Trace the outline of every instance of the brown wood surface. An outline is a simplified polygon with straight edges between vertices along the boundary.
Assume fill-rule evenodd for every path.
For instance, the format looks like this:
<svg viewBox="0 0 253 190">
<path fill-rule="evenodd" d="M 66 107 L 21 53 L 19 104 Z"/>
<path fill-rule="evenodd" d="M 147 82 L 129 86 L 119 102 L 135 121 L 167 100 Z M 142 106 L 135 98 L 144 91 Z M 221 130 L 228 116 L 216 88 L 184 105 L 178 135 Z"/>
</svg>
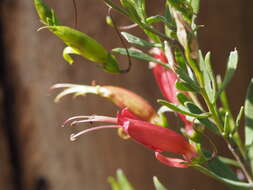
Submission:
<svg viewBox="0 0 253 190">
<path fill-rule="evenodd" d="M 2 109 L 1 109 L 0 120 L 0 189 L 13 190 L 14 186 L 14 179 L 12 167 L 10 157 L 10 150 L 8 144 L 8 140 L 6 132 L 4 129 L 4 119 L 3 115 L 4 115 L 3 109 Z M 2 108 L 4 107 L 3 104 L 3 98 L 2 87 L 1 85 L 0 96 L 0 104 L 1 108 Z"/>
<path fill-rule="evenodd" d="M 106 101 L 96 97 L 90 96 L 74 99 L 66 98 L 58 104 L 52 103 L 55 93 L 49 91 L 49 87 L 55 83 L 66 82 L 88 84 L 95 79 L 98 84 L 112 84 L 126 87 L 137 92 L 155 104 L 154 97 L 161 97 L 150 72 L 146 69 L 148 65 L 136 61 L 130 74 L 121 76 L 107 74 L 96 68 L 94 64 L 76 57 L 77 65 L 68 66 L 61 56 L 63 44 L 46 30 L 35 32 L 40 27 L 39 20 L 34 10 L 32 2 L 27 0 L 6 0 L 1 4 L 4 44 L 6 56 L 6 73 L 9 83 L 9 88 L 13 89 L 11 106 L 13 113 L 12 131 L 16 133 L 16 147 L 18 151 L 20 170 L 19 180 L 23 183 L 19 189 L 30 190 L 108 190 L 109 186 L 106 181 L 108 175 L 114 175 L 116 169 L 121 167 L 138 190 L 153 190 L 151 177 L 156 174 L 169 189 L 183 190 L 190 189 L 203 189 L 207 190 L 220 189 L 227 189 L 225 186 L 190 169 L 178 169 L 166 167 L 155 160 L 152 152 L 133 142 L 121 140 L 114 130 L 106 130 L 86 135 L 75 142 L 69 142 L 69 136 L 75 129 L 63 129 L 59 127 L 64 120 L 73 115 L 101 114 L 106 115 L 115 115 L 117 108 Z M 200 30 L 200 39 L 203 50 L 212 50 L 216 71 L 223 72 L 228 54 L 236 45 L 240 51 L 240 68 L 232 86 L 229 91 L 234 104 L 233 110 L 237 109 L 242 103 L 249 77 L 253 75 L 251 62 L 252 38 L 248 26 L 251 21 L 250 7 L 253 3 L 235 0 L 209 0 L 203 1 L 199 22 L 207 26 Z M 112 29 L 106 26 L 104 19 L 106 9 L 102 1 L 87 0 L 78 2 L 78 28 L 102 42 L 109 48 L 120 46 L 119 40 Z M 73 7 L 71 1 L 66 1 L 47 0 L 48 4 L 55 9 L 64 24 L 73 25 Z M 117 23 L 126 23 L 121 17 L 117 17 Z M 158 10 L 155 0 L 150 9 Z"/>
</svg>

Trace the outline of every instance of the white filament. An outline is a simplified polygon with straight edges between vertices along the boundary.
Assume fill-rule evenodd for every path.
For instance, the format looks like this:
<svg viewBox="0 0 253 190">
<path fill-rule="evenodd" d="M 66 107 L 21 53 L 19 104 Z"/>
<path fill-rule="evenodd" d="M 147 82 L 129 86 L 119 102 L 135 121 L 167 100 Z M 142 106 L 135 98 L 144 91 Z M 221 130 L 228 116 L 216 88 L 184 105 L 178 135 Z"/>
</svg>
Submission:
<svg viewBox="0 0 253 190">
<path fill-rule="evenodd" d="M 78 137 L 84 134 L 89 132 L 98 130 L 102 129 L 111 128 L 122 128 L 122 126 L 118 125 L 107 125 L 105 126 L 101 126 L 87 129 L 75 134 L 71 134 L 70 136 L 70 140 L 73 141 L 75 141 L 77 137 Z"/>
</svg>

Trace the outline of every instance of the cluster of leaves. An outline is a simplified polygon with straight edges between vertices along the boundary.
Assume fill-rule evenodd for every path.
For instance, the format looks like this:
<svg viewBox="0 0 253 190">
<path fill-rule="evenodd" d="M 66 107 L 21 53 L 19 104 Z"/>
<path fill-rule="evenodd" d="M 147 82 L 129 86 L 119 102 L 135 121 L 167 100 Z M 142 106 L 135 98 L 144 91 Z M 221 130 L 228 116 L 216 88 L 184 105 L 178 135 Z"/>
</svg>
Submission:
<svg viewBox="0 0 253 190">
<path fill-rule="evenodd" d="M 250 84 L 245 102 L 235 119 L 231 112 L 225 90 L 232 78 L 236 70 L 238 62 L 238 54 L 237 50 L 232 51 L 229 56 L 225 75 L 222 80 L 220 75 L 215 75 L 212 68 L 210 51 L 204 56 L 198 46 L 197 39 L 197 31 L 198 27 L 195 22 L 199 7 L 199 0 L 166 0 L 164 7 L 164 14 L 148 16 L 146 9 L 145 0 L 121 0 L 120 5 L 116 4 L 111 0 L 103 0 L 111 8 L 126 16 L 141 29 L 146 35 L 149 41 L 125 32 L 121 32 L 121 34 L 127 42 L 136 47 L 134 48 L 115 48 L 110 51 L 108 51 L 97 41 L 84 33 L 72 28 L 61 25 L 53 10 L 49 8 L 40 0 L 34 0 L 37 11 L 42 22 L 48 29 L 62 40 L 67 46 L 63 52 L 63 56 L 66 61 L 71 64 L 74 62 L 70 54 L 77 54 L 90 61 L 99 63 L 103 70 L 113 73 L 122 73 L 116 58 L 112 53 L 116 53 L 145 61 L 159 64 L 165 68 L 173 70 L 178 75 L 178 80 L 175 87 L 181 92 L 177 94 L 177 99 L 180 104 L 176 104 L 165 100 L 158 100 L 158 103 L 170 110 L 185 115 L 189 121 L 193 121 L 195 128 L 195 136 L 188 137 L 198 150 L 201 157 L 193 161 L 190 166 L 230 186 L 234 189 L 247 189 L 252 188 L 253 158 L 253 79 Z M 211 154 L 205 150 L 202 145 L 205 130 L 198 130 L 198 126 L 203 126 L 224 139 L 230 149 L 236 160 L 226 158 Z M 126 180 L 122 172 L 117 171 L 117 180 L 111 177 L 109 180 L 112 186 L 113 190 L 134 190 Z M 163 50 L 168 58 L 171 58 L 168 65 L 141 50 L 136 48 L 151 48 L 159 48 Z M 238 179 L 235 173 L 228 165 L 236 166 L 242 170 L 248 182 L 243 182 Z M 243 115 L 245 115 L 245 143 L 241 140 L 238 131 Z M 155 23 L 162 23 L 164 27 L 163 33 L 155 28 Z M 207 111 L 201 105 L 198 100 L 200 96 L 203 98 L 208 109 Z M 165 189 L 155 178 L 154 182 L 157 190 L 161 190 Z M 244 163 L 249 163 L 252 172 L 248 172 Z M 232 149 L 235 145 L 239 151 Z M 194 138 L 199 135 L 202 138 Z M 219 101 L 222 105 L 218 106 Z"/>
</svg>

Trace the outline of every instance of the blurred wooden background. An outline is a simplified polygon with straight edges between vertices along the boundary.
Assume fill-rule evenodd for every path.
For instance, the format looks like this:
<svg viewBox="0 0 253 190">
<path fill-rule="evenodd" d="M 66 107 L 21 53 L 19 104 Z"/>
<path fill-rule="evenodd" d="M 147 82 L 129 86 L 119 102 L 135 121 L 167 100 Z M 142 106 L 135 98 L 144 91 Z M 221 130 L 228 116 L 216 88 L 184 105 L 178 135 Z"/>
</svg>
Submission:
<svg viewBox="0 0 253 190">
<path fill-rule="evenodd" d="M 137 92 L 155 104 L 154 98 L 161 97 L 149 70 L 147 70 L 147 64 L 135 61 L 132 71 L 126 75 L 110 75 L 96 68 L 95 64 L 77 58 L 77 65 L 68 66 L 61 56 L 63 45 L 59 40 L 47 31 L 35 32 L 41 25 L 30 0 L 0 0 L 0 59 L 1 63 L 0 88 L 0 103 L 1 107 L 0 116 L 0 189 L 13 190 L 110 190 L 107 180 L 107 176 L 114 175 L 117 168 L 123 168 L 133 185 L 139 190 L 153 190 L 152 176 L 156 175 L 170 189 L 180 190 L 203 189 L 207 190 L 220 189 L 227 189 L 225 186 L 190 169 L 178 169 L 166 167 L 155 160 L 152 152 L 133 142 L 121 140 L 114 130 L 106 130 L 93 133 L 81 138 L 76 142 L 69 142 L 69 136 L 75 129 L 63 129 L 59 127 L 64 120 L 73 115 L 97 114 L 114 115 L 118 109 L 106 101 L 94 96 L 81 97 L 74 100 L 66 98 L 58 104 L 52 103 L 56 92 L 49 92 L 49 87 L 55 83 L 66 82 L 88 84 L 95 79 L 98 84 L 112 84 L 126 87 Z M 206 26 L 199 31 L 201 47 L 204 51 L 211 51 L 215 70 L 223 74 L 229 51 L 237 47 L 240 53 L 240 63 L 237 74 L 229 88 L 230 96 L 234 113 L 242 105 L 249 79 L 253 76 L 253 69 L 251 57 L 253 48 L 252 24 L 252 14 L 253 2 L 249 0 L 242 1 L 234 0 L 202 0 L 199 23 Z M 105 24 L 104 19 L 107 10 L 102 1 L 86 0 L 77 2 L 78 6 L 78 26 L 80 30 L 85 32 L 102 42 L 108 49 L 121 46 L 113 30 Z M 46 0 L 48 4 L 55 9 L 63 23 L 73 25 L 73 8 L 71 0 Z M 149 1 L 151 12 L 159 12 L 159 6 L 163 0 Z M 122 25 L 126 21 L 119 15 L 117 22 Z"/>
</svg>

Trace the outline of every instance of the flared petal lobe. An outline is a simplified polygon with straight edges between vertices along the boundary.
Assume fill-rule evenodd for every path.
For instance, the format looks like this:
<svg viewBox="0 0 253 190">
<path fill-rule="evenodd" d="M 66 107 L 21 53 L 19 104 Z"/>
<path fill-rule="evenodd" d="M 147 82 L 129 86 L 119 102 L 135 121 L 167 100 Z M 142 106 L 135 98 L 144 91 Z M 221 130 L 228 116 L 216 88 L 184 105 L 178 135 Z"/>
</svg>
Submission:
<svg viewBox="0 0 253 190">
<path fill-rule="evenodd" d="M 176 158 L 173 158 L 167 157 L 158 152 L 156 152 L 155 155 L 157 160 L 158 160 L 162 163 L 168 166 L 173 167 L 182 168 L 186 168 L 189 166 L 183 163 L 184 161 L 185 163 L 185 160 Z"/>
</svg>

